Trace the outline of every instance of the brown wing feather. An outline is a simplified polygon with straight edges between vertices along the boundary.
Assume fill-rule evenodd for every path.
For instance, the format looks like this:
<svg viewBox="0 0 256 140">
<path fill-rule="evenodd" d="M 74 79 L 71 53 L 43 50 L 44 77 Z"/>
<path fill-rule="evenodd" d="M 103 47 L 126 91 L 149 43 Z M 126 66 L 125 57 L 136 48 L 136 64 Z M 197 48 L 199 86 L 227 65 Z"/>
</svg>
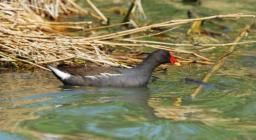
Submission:
<svg viewBox="0 0 256 140">
<path fill-rule="evenodd" d="M 88 76 L 93 75 L 97 75 L 101 73 L 105 73 L 118 74 L 120 73 L 120 68 L 117 68 L 105 66 L 58 66 L 58 69 L 63 70 L 61 71 L 67 72 L 73 75 Z"/>
</svg>

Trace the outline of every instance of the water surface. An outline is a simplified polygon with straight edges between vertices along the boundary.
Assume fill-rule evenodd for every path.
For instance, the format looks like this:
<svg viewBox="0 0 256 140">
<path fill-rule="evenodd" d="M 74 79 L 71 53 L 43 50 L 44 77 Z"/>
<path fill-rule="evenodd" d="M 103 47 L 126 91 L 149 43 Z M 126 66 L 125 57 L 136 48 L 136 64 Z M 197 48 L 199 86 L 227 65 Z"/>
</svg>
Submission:
<svg viewBox="0 0 256 140">
<path fill-rule="evenodd" d="M 0 83 L 1 109 L 1 121 L 0 119 L 1 129 L 0 138 L 5 139 L 90 139 L 167 139 L 231 139 L 251 139 L 255 138 L 256 127 L 255 123 L 256 87 L 255 56 L 247 55 L 243 54 L 235 57 L 226 62 L 227 63 L 210 81 L 210 83 L 216 85 L 211 88 L 205 88 L 195 100 L 191 100 L 190 95 L 199 84 L 188 83 L 184 81 L 184 77 L 188 76 L 196 78 L 201 76 L 208 68 L 201 68 L 199 70 L 197 65 L 179 67 L 169 66 L 167 72 L 158 72 L 154 74 L 160 79 L 151 82 L 147 88 L 104 88 L 82 87 L 64 87 L 51 73 L 40 71 L 21 73 L 7 73 L 1 74 Z"/>
</svg>

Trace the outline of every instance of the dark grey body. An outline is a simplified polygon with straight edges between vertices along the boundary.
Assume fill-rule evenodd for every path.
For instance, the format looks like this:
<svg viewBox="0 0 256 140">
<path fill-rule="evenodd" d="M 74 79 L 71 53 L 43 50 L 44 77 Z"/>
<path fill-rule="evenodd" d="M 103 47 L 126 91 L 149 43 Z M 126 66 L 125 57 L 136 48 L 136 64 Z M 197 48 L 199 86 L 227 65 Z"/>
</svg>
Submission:
<svg viewBox="0 0 256 140">
<path fill-rule="evenodd" d="M 170 55 L 168 51 L 160 50 L 158 50 L 149 55 L 142 63 L 137 66 L 133 68 L 129 69 L 114 68 L 111 72 L 104 73 L 100 73 L 96 75 L 88 76 L 73 75 L 69 74 L 68 78 L 64 78 L 59 74 L 55 72 L 60 70 L 57 69 L 52 67 L 49 67 L 53 72 L 65 85 L 80 86 L 87 86 L 108 87 L 138 87 L 145 86 L 147 85 L 150 78 L 154 69 L 161 64 L 170 62 L 169 61 Z"/>
<path fill-rule="evenodd" d="M 151 76 L 151 73 L 144 72 L 143 70 L 139 70 L 135 72 L 133 70 L 135 69 L 131 69 L 129 70 L 125 70 L 123 73 L 121 69 L 120 71 L 122 72 L 118 73 L 102 73 L 98 75 L 90 76 L 74 76 L 72 75 L 69 79 L 63 80 L 63 83 L 67 85 L 87 86 L 96 86 L 107 87 L 105 86 L 114 87 L 135 87 L 146 86 Z"/>
</svg>

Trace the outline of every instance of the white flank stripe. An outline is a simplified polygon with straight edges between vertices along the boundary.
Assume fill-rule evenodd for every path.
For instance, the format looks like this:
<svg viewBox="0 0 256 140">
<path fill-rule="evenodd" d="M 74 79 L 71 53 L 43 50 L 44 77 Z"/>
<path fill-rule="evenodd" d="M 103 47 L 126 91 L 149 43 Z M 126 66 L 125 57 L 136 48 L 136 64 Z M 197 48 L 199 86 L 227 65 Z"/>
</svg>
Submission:
<svg viewBox="0 0 256 140">
<path fill-rule="evenodd" d="M 98 78 L 94 76 L 84 76 L 87 78 L 91 78 L 89 79 L 95 80 Z"/>
<path fill-rule="evenodd" d="M 87 78 L 91 78 L 89 79 L 95 80 L 101 77 L 102 78 L 107 78 L 113 76 L 119 76 L 122 74 L 117 74 L 103 73 L 98 74 L 100 75 L 88 76 L 84 76 Z"/>
<path fill-rule="evenodd" d="M 100 75 L 105 76 L 120 76 L 122 74 L 116 74 L 104 73 L 100 73 Z"/>
</svg>

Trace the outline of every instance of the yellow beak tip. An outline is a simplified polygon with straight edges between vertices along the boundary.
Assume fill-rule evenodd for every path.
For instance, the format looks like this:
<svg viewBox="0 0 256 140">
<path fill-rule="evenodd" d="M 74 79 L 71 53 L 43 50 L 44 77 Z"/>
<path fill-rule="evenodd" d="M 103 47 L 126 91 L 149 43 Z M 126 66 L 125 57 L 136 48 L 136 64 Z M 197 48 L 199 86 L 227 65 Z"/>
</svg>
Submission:
<svg viewBox="0 0 256 140">
<path fill-rule="evenodd" d="M 175 62 L 174 65 L 179 66 L 181 66 L 181 63 L 177 62 Z"/>
</svg>

